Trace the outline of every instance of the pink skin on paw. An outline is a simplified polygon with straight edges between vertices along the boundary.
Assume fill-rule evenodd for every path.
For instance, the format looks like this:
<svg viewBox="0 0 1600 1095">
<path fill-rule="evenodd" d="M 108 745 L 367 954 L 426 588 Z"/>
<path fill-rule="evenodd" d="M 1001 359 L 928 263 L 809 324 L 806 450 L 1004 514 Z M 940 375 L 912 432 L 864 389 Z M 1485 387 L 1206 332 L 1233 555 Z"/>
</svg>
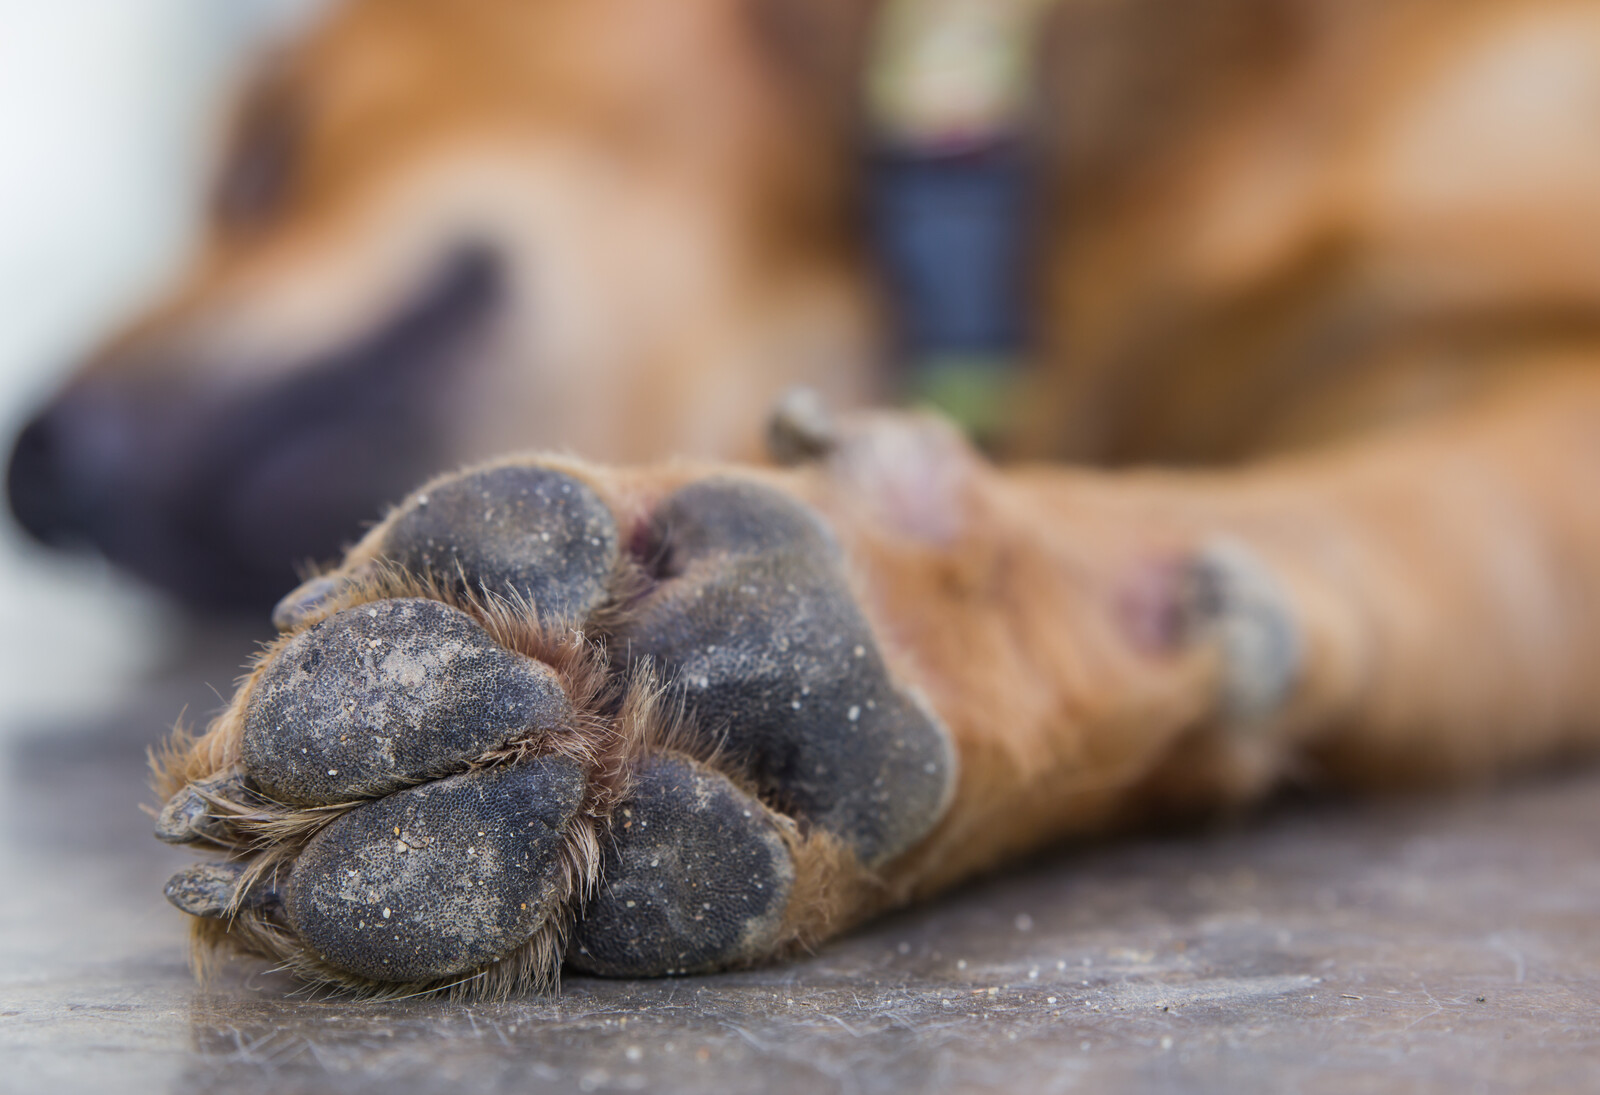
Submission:
<svg viewBox="0 0 1600 1095">
<path fill-rule="evenodd" d="M 1169 656 L 1179 651 L 1189 637 L 1188 589 L 1191 565 L 1187 559 L 1169 557 L 1158 559 L 1147 559 L 1133 565 L 1117 587 L 1113 599 L 1115 616 L 1123 631 L 1135 648 L 1150 656 Z"/>
</svg>

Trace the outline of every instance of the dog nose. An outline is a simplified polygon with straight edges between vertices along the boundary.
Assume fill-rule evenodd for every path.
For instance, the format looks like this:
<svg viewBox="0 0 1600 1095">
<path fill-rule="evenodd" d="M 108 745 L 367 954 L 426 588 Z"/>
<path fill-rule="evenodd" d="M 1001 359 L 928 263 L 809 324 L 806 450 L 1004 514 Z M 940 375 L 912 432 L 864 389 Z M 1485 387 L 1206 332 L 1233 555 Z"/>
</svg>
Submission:
<svg viewBox="0 0 1600 1095">
<path fill-rule="evenodd" d="M 22 430 L 12 448 L 5 479 L 10 508 L 23 529 L 49 546 L 90 547 L 111 561 L 198 607 L 230 609 L 270 604 L 294 583 L 296 565 L 332 555 L 362 522 L 446 462 L 442 441 L 457 366 L 483 352 L 478 342 L 498 304 L 504 279 L 499 256 L 489 248 L 468 243 L 445 258 L 436 277 L 375 330 L 258 380 L 214 380 L 214 362 L 166 357 L 161 346 L 144 347 L 135 357 L 98 359 Z"/>
<path fill-rule="evenodd" d="M 7 495 L 12 514 L 23 529 L 43 543 L 56 547 L 81 537 L 84 531 L 77 526 L 78 508 L 73 505 L 70 490 L 65 482 L 60 421 L 56 415 L 47 409 L 27 424 L 18 437 L 11 452 L 6 477 Z"/>
<path fill-rule="evenodd" d="M 173 591 L 198 606 L 224 609 L 267 602 L 292 580 L 295 557 L 285 555 L 263 574 L 242 558 L 223 508 L 231 468 L 228 449 L 217 440 L 247 432 L 234 415 L 215 433 L 207 433 L 210 406 L 191 398 L 182 416 L 170 413 L 176 402 L 171 389 L 153 384 L 140 389 L 95 381 L 71 387 L 35 415 L 15 438 L 6 470 L 6 497 L 17 524 L 35 539 L 51 547 L 92 550 L 155 585 Z"/>
</svg>

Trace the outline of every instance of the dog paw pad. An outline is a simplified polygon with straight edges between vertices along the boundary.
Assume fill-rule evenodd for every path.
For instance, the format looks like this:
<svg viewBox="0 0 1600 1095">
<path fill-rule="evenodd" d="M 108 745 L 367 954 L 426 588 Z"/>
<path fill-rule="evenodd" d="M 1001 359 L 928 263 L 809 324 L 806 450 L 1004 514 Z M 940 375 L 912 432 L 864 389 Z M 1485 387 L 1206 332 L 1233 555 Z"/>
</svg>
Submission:
<svg viewBox="0 0 1600 1095">
<path fill-rule="evenodd" d="M 559 619 L 581 621 L 606 599 L 607 583 L 618 558 L 619 538 L 616 522 L 605 505 L 588 486 L 564 472 L 537 466 L 504 466 L 464 474 L 437 483 L 406 500 L 383 535 L 382 554 L 412 574 L 431 576 L 445 585 L 531 602 L 543 623 Z"/>
<path fill-rule="evenodd" d="M 402 791 L 348 812 L 321 830 L 301 852 L 289 877 L 286 910 L 289 922 L 314 955 L 340 970 L 378 982 L 421 982 L 459 975 L 505 956 L 530 937 L 567 897 L 559 851 L 584 795 L 585 777 L 574 761 L 548 756 L 526 764 L 467 773 Z"/>
<path fill-rule="evenodd" d="M 605 857 L 602 889 L 583 911 L 569 955 L 570 964 L 585 971 L 614 976 L 646 976 L 711 969 L 756 959 L 768 954 L 779 935 L 796 872 L 772 813 L 721 775 L 687 758 L 664 755 L 648 759 L 636 774 L 632 793 L 612 826 L 612 844 Z"/>
<path fill-rule="evenodd" d="M 819 515 L 782 492 L 744 480 L 712 478 L 653 496 L 632 480 L 627 536 L 592 488 L 553 468 L 503 466 L 439 481 L 409 500 L 333 576 L 308 583 L 279 606 L 284 635 L 213 730 L 179 761 L 182 773 L 213 772 L 172 793 L 156 824 L 162 840 L 217 845 L 231 860 L 185 869 L 168 884 L 169 899 L 197 919 L 201 944 L 235 943 L 307 978 L 376 993 L 451 990 L 486 995 L 548 982 L 563 954 L 577 969 L 635 977 L 723 967 L 765 959 L 810 932 L 821 907 L 795 898 L 828 872 L 876 871 L 929 833 L 952 795 L 957 762 L 944 726 L 897 681 L 851 586 L 844 553 Z M 663 674 L 683 703 L 683 725 L 658 698 Z"/>
<path fill-rule="evenodd" d="M 345 610 L 290 637 L 259 677 L 247 702 L 242 741 L 243 768 L 256 788 L 273 799 L 299 805 L 318 805 L 383 794 L 422 779 L 461 769 L 491 748 L 536 731 L 555 731 L 569 723 L 573 713 L 558 678 L 548 667 L 497 645 L 485 630 L 464 612 L 424 598 L 374 602 Z"/>
<path fill-rule="evenodd" d="M 892 680 L 876 640 L 845 579 L 840 549 L 819 520 L 799 504 L 771 489 L 735 480 L 703 480 L 666 501 L 656 520 L 664 535 L 668 578 L 636 614 L 624 633 L 634 658 L 651 657 L 679 681 L 703 731 L 720 736 L 730 758 L 772 801 L 845 839 L 866 866 L 880 866 L 923 837 L 942 811 L 954 784 L 955 758 L 947 735 L 934 718 Z"/>
</svg>

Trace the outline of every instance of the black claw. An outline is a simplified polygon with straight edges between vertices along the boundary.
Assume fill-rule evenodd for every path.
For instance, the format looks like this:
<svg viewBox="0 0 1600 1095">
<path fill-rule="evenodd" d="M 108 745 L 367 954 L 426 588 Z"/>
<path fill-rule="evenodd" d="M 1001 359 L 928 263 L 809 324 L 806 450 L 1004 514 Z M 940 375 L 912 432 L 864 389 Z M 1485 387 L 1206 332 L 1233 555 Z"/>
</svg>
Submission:
<svg viewBox="0 0 1600 1095">
<path fill-rule="evenodd" d="M 491 748 L 533 730 L 568 726 L 572 709 L 554 673 L 546 666 L 500 647 L 467 614 L 428 599 L 378 601 L 338 613 L 291 638 L 256 683 L 245 713 L 241 763 L 260 791 L 284 802 L 313 805 L 383 794 L 421 779 L 460 770 Z"/>
<path fill-rule="evenodd" d="M 768 811 L 717 773 L 684 758 L 659 755 L 641 765 L 631 797 L 615 817 L 599 895 L 589 903 L 576 929 L 568 961 L 578 969 L 607 976 L 647 976 L 712 969 L 768 955 L 779 935 L 795 875 L 790 855 Z"/>
<path fill-rule="evenodd" d="M 218 840 L 226 835 L 226 826 L 222 819 L 212 813 L 212 800 L 219 797 L 237 799 L 243 791 L 243 776 L 237 772 L 229 772 L 186 786 L 170 799 L 159 814 L 155 828 L 155 836 L 164 842 L 178 844 L 194 843 L 205 840 Z"/>
<path fill-rule="evenodd" d="M 515 766 L 472 772 L 403 791 L 351 811 L 321 830 L 301 854 L 291 874 L 287 911 L 290 923 L 315 954 L 338 968 L 377 982 L 418 982 L 459 975 L 507 955 L 540 928 L 563 895 L 561 848 L 566 829 L 581 803 L 586 780 L 574 761 L 548 757 Z"/>
<path fill-rule="evenodd" d="M 178 909 L 193 916 L 204 918 L 218 918 L 228 915 L 237 908 L 264 908 L 276 904 L 278 897 L 277 891 L 268 883 L 255 886 L 246 894 L 238 895 L 238 888 L 247 868 L 245 864 L 234 862 L 195 864 L 173 875 L 164 888 L 165 897 Z"/>
<path fill-rule="evenodd" d="M 1235 723 L 1249 725 L 1278 710 L 1289 698 L 1300 678 L 1305 658 L 1304 641 L 1289 600 L 1275 575 L 1253 552 L 1241 543 L 1224 539 L 1207 544 L 1190 562 L 1184 610 L 1187 633 L 1207 636 L 1219 642 L 1225 657 L 1222 698 L 1225 714 Z"/>
<path fill-rule="evenodd" d="M 606 585 L 618 557 L 618 531 L 611 513 L 590 488 L 567 474 L 547 468 L 516 466 L 471 473 L 438 485 L 409 499 L 384 537 L 383 550 L 389 558 L 413 573 L 430 575 L 448 584 L 532 601 L 542 623 L 558 618 L 581 621 L 606 598 Z"/>
<path fill-rule="evenodd" d="M 659 514 L 671 576 L 626 631 L 632 656 L 658 659 L 679 680 L 702 728 L 725 735 L 732 761 L 742 762 L 766 796 L 847 840 L 865 865 L 877 866 L 910 847 L 927 832 L 944 808 L 954 780 L 955 758 L 946 734 L 933 718 L 892 682 L 873 636 L 847 585 L 835 542 L 813 514 L 774 490 L 734 480 L 704 480 L 668 499 Z"/>
<path fill-rule="evenodd" d="M 271 621 L 275 629 L 281 633 L 290 631 L 301 625 L 331 599 L 345 589 L 347 578 L 335 575 L 324 575 L 304 582 L 282 598 L 273 609 Z"/>
</svg>

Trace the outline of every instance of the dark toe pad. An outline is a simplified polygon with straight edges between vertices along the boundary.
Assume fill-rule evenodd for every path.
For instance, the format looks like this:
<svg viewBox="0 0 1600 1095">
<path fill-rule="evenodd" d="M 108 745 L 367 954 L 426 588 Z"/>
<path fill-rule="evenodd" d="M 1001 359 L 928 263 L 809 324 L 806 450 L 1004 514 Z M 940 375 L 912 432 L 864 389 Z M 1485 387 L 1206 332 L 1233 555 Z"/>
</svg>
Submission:
<svg viewBox="0 0 1600 1095">
<path fill-rule="evenodd" d="M 242 742 L 243 768 L 260 791 L 287 803 L 317 805 L 385 793 L 425 778 L 460 770 L 489 749 L 534 730 L 554 730 L 569 724 L 573 713 L 556 675 L 546 666 L 500 647 L 467 614 L 432 600 L 404 599 L 369 603 L 339 613 L 295 635 L 279 651 L 258 680 L 247 704 Z"/>
<path fill-rule="evenodd" d="M 543 623 L 559 617 L 581 621 L 605 599 L 607 582 L 618 557 L 618 530 L 611 513 L 589 487 L 566 473 L 542 467 L 509 466 L 468 473 L 437 484 L 407 500 L 383 537 L 383 554 L 414 574 L 429 575 L 446 584 L 531 601 Z"/>
<path fill-rule="evenodd" d="M 336 968 L 379 982 L 422 982 L 461 974 L 510 954 L 546 921 L 564 894 L 560 852 L 565 832 L 582 800 L 586 780 L 573 761 L 548 757 L 512 767 L 472 772 L 400 792 L 355 809 L 325 827 L 302 852 L 290 876 L 287 904 L 289 922 L 313 953 Z"/>
<path fill-rule="evenodd" d="M 791 858 L 770 812 L 723 777 L 692 760 L 664 754 L 643 762 L 632 795 L 615 817 L 599 895 L 585 908 L 568 959 L 578 969 L 609 976 L 648 976 L 719 968 L 768 954 L 779 934 L 795 875 Z"/>
</svg>

